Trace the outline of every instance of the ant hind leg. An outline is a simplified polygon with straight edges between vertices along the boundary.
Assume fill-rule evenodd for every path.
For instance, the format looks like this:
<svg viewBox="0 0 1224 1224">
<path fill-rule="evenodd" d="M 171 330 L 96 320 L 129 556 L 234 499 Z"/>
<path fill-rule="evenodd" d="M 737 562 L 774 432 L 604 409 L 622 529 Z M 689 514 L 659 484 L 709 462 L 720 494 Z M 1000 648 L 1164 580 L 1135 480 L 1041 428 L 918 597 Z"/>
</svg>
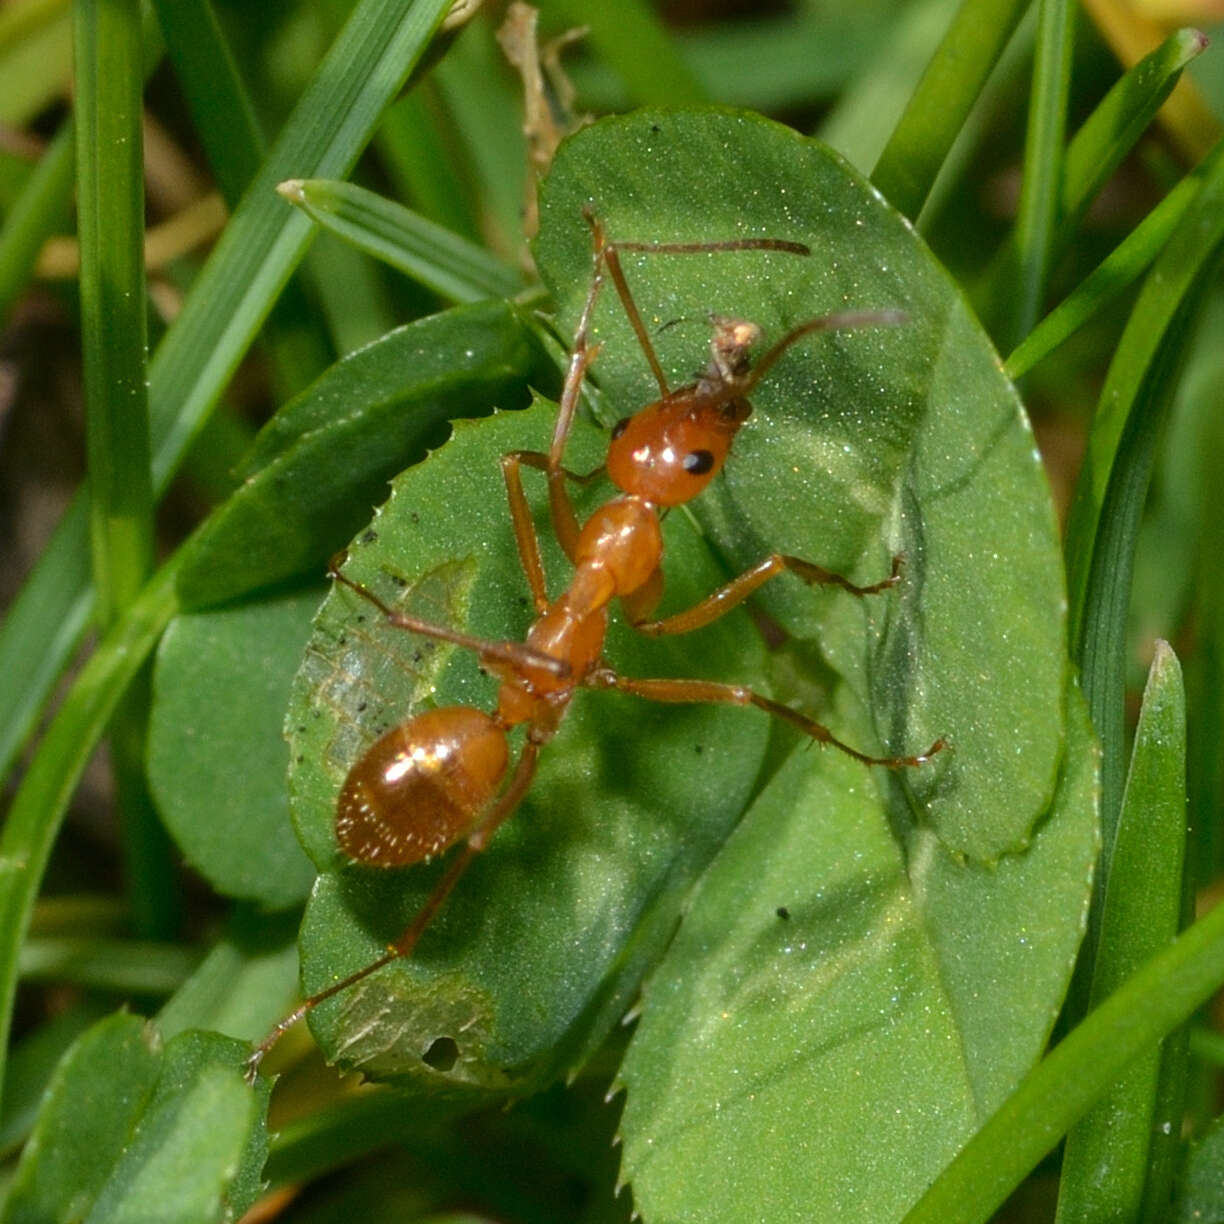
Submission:
<svg viewBox="0 0 1224 1224">
<path fill-rule="evenodd" d="M 690 679 L 646 679 L 621 676 L 608 668 L 599 668 L 584 681 L 590 687 L 615 690 L 662 703 L 714 703 L 744 706 L 752 705 L 791 724 L 820 744 L 832 746 L 864 764 L 896 769 L 918 767 L 927 764 L 933 756 L 947 747 L 946 741 L 937 738 L 923 753 L 903 756 L 875 756 L 864 753 L 834 736 L 826 726 L 783 704 L 761 695 L 746 686 Z"/>
</svg>

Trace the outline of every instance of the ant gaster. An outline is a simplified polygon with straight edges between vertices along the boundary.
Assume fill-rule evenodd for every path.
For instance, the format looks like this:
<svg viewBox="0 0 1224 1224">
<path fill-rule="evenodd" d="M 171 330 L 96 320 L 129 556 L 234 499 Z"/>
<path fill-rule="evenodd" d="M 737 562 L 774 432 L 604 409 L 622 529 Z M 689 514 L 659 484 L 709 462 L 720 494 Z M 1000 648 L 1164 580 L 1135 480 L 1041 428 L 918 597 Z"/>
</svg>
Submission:
<svg viewBox="0 0 1224 1224">
<path fill-rule="evenodd" d="M 788 332 L 752 364 L 749 353 L 761 335 L 752 322 L 715 316 L 709 364 L 692 384 L 671 390 L 623 274 L 620 252 L 664 254 L 757 250 L 809 255 L 803 244 L 767 238 L 704 243 L 610 242 L 597 218 L 587 213 L 594 240 L 594 272 L 574 341 L 549 453 L 512 451 L 501 458 L 516 544 L 537 614 L 524 642 L 484 640 L 401 613 L 339 571 L 343 556 L 332 562 L 331 576 L 380 609 L 389 625 L 468 648 L 502 684 L 493 714 L 467 706 L 438 708 L 416 715 L 382 735 L 351 768 L 339 795 L 335 827 L 338 846 L 349 859 L 373 867 L 403 867 L 422 862 L 463 842 L 419 912 L 383 956 L 304 1001 L 256 1047 L 250 1062 L 251 1074 L 282 1033 L 313 1008 L 411 951 L 472 860 L 523 799 L 532 782 L 541 746 L 553 737 L 577 688 L 611 689 L 660 702 L 753 705 L 866 764 L 895 768 L 921 766 L 945 746 L 940 739 L 918 755 L 874 757 L 843 743 L 820 723 L 745 686 L 691 679 L 646 679 L 621 676 L 602 659 L 610 603 L 618 598 L 629 622 L 644 635 L 688 633 L 715 621 L 770 579 L 788 570 L 808 583 L 836 586 L 858 597 L 880 593 L 899 582 L 899 556 L 884 580 L 862 587 L 812 562 L 775 552 L 688 610 L 660 619 L 650 619 L 663 591 L 660 511 L 694 499 L 721 470 L 737 432 L 753 411 L 747 396 L 783 353 L 798 341 L 817 332 L 893 324 L 904 319 L 897 311 L 843 312 L 809 320 Z M 566 471 L 562 460 L 586 373 L 599 349 L 588 342 L 594 309 L 605 279 L 610 277 L 660 390 L 660 398 L 614 428 L 603 470 L 620 492 L 579 525 L 566 482 L 589 480 Z M 554 600 L 547 593 L 538 540 L 520 475 L 523 465 L 546 472 L 553 530 L 574 571 L 567 588 Z M 507 732 L 520 724 L 527 728 L 523 748 L 512 769 Z"/>
</svg>

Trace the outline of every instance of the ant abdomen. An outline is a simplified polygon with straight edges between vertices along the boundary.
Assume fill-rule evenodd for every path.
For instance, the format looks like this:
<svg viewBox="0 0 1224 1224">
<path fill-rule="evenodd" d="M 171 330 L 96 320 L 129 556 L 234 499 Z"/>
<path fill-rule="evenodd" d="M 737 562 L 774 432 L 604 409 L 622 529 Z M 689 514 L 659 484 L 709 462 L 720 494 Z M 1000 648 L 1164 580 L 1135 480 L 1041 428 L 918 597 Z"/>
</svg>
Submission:
<svg viewBox="0 0 1224 1224">
<path fill-rule="evenodd" d="M 496 792 L 506 772 L 508 749 L 505 731 L 490 715 L 470 707 L 444 707 L 420 714 L 390 729 L 359 759 L 346 778 L 338 801 L 335 829 L 340 850 L 352 860 L 372 867 L 400 867 L 412 865 L 442 852 L 465 835 Z"/>
</svg>

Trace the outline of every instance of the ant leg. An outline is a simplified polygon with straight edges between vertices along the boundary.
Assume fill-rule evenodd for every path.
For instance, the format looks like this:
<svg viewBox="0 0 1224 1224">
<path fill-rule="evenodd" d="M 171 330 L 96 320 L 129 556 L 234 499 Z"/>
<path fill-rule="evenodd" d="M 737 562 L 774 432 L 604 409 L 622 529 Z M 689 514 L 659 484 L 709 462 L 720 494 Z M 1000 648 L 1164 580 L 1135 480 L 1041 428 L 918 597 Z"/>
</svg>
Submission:
<svg viewBox="0 0 1224 1224">
<path fill-rule="evenodd" d="M 522 450 L 508 453 L 515 458 L 518 464 L 543 472 L 549 471 L 549 456 L 541 452 Z M 588 473 L 579 473 L 567 468 L 562 468 L 561 471 L 565 478 L 571 482 L 584 487 L 591 484 L 605 474 L 607 468 L 602 464 Z"/>
<path fill-rule="evenodd" d="M 246 1063 L 246 1078 L 253 1083 L 263 1058 L 284 1034 L 318 1005 L 341 993 L 395 961 L 410 956 L 420 938 L 474 858 L 485 848 L 496 829 L 511 815 L 528 791 L 535 773 L 539 747 L 535 741 L 528 739 L 508 785 L 486 814 L 476 825 L 411 923 L 382 956 L 303 1001 L 296 1010 L 277 1023 L 253 1050 Z"/>
<path fill-rule="evenodd" d="M 607 241 L 602 224 L 591 210 L 584 209 L 583 215 L 592 231 L 597 261 L 601 260 L 607 269 L 619 296 L 624 311 L 660 389 L 661 398 L 666 398 L 670 393 L 666 378 L 634 299 L 625 279 L 619 258 L 618 249 L 634 250 L 667 251 L 670 247 L 652 244 L 618 244 Z"/>
<path fill-rule="evenodd" d="M 636 630 L 648 636 L 659 636 L 689 632 L 708 625 L 748 598 L 754 591 L 781 573 L 792 572 L 809 584 L 836 586 L 859 598 L 880 593 L 898 584 L 900 580 L 901 555 L 894 556 L 889 577 L 871 585 L 857 586 L 842 576 L 815 564 L 793 556 L 772 554 L 756 566 L 737 577 L 688 610 L 660 620 L 630 620 Z"/>
<path fill-rule="evenodd" d="M 777 251 L 806 256 L 811 254 L 806 244 L 771 238 L 749 238 L 710 242 L 645 243 L 607 240 L 601 223 L 590 209 L 584 209 L 584 217 L 592 230 L 598 259 L 600 254 L 616 289 L 626 316 L 660 388 L 661 397 L 666 398 L 671 392 L 647 330 L 625 278 L 620 260 L 620 252 L 655 254 L 698 254 L 716 252 L 753 250 Z"/>
<path fill-rule="evenodd" d="M 922 766 L 947 745 L 943 739 L 937 739 L 925 752 L 910 756 L 878 757 L 863 753 L 835 737 L 826 726 L 781 703 L 762 696 L 745 686 L 688 679 L 644 679 L 621 676 L 607 668 L 597 668 L 583 683 L 589 687 L 615 690 L 662 703 L 714 703 L 755 706 L 790 723 L 822 745 L 827 744 L 868 765 L 877 765 L 892 769 Z"/>
<path fill-rule="evenodd" d="M 641 243 L 608 241 L 602 224 L 590 208 L 584 208 L 583 215 L 593 234 L 594 251 L 592 280 L 572 345 L 571 355 L 549 452 L 548 477 L 550 506 L 556 538 L 572 563 L 575 557 L 579 527 L 565 486 L 562 466 L 565 447 L 577 408 L 583 379 L 599 348 L 589 346 L 589 334 L 595 306 L 603 284 L 605 270 L 612 279 L 624 311 L 664 398 L 670 394 L 668 383 L 621 266 L 619 252 L 671 254 L 708 253 L 718 251 L 763 250 L 810 256 L 810 249 L 804 244 L 769 238 L 732 240 L 707 243 Z"/>
<path fill-rule="evenodd" d="M 576 556 L 577 542 L 580 531 L 576 515 L 565 484 L 565 470 L 562 464 L 565 446 L 574 420 L 584 377 L 599 348 L 587 348 L 587 331 L 596 296 L 603 279 L 597 262 L 597 269 L 580 322 L 564 384 L 545 469 L 547 473 L 550 509 L 555 535 L 571 564 Z"/>
<path fill-rule="evenodd" d="M 473 651 L 483 660 L 505 664 L 515 668 L 529 667 L 542 669 L 563 679 L 569 676 L 570 670 L 568 663 L 536 650 L 523 643 L 511 640 L 497 641 L 479 638 L 447 627 L 435 625 L 394 609 L 368 588 L 339 572 L 339 565 L 343 563 L 344 554 L 339 554 L 331 563 L 329 574 L 333 579 L 349 588 L 374 605 L 384 616 L 388 625 L 454 644 Z"/>
<path fill-rule="evenodd" d="M 541 613 L 549 606 L 539 549 L 538 537 L 522 485 L 520 466 L 527 466 L 551 474 L 550 456 L 534 451 L 514 451 L 502 456 L 501 461 L 520 560 L 532 591 L 537 613 Z M 602 465 L 589 473 L 580 474 L 563 467 L 558 469 L 562 477 L 583 486 L 587 485 L 602 475 L 605 469 Z M 560 514 L 577 520 L 567 493 Z M 553 507 L 554 529 L 560 539 L 557 509 Z M 550 506 L 554 501 L 550 495 Z"/>
<path fill-rule="evenodd" d="M 506 486 L 517 550 L 521 565 L 531 590 L 536 613 L 541 614 L 547 609 L 549 602 L 536 529 L 523 488 L 520 467 L 525 458 L 525 452 L 511 452 L 501 456 L 501 465 Z"/>
<path fill-rule="evenodd" d="M 502 455 L 501 462 L 520 561 L 532 592 L 536 613 L 543 613 L 549 605 L 537 533 L 523 487 L 520 467 L 524 465 L 546 472 L 550 471 L 548 455 L 532 451 L 515 451 Z M 589 484 L 604 472 L 602 465 L 590 473 L 578 474 L 564 468 L 560 469 L 564 477 L 581 485 Z"/>
</svg>

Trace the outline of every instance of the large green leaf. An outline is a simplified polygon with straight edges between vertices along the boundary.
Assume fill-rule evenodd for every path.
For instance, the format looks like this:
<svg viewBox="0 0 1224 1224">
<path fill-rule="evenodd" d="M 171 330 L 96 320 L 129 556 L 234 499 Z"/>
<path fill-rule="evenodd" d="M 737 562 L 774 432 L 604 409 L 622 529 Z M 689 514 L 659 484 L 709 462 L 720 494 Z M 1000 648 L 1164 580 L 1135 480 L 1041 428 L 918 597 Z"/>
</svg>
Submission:
<svg viewBox="0 0 1224 1224">
<path fill-rule="evenodd" d="M 562 147 L 541 196 L 540 272 L 557 297 L 564 328 L 571 329 L 589 285 L 591 239 L 581 211 L 593 207 L 614 241 L 695 241 L 765 235 L 808 243 L 811 258 L 756 252 L 625 256 L 626 274 L 649 327 L 686 319 L 655 337 L 663 368 L 681 382 L 701 363 L 704 319 L 709 311 L 750 318 L 772 338 L 811 316 L 847 309 L 902 309 L 905 324 L 817 337 L 790 352 L 752 397 L 758 413 L 743 432 L 725 478 L 698 505 L 696 513 L 730 566 L 740 570 L 777 548 L 865 578 L 886 571 L 890 552 L 905 554 L 904 586 L 897 596 L 869 603 L 813 598 L 797 584 L 773 584 L 761 601 L 792 634 L 815 643 L 862 697 L 884 750 L 914 753 L 942 735 L 953 747 L 934 767 L 897 780 L 913 784 L 897 815 L 932 825 L 949 848 L 986 862 L 1021 846 L 1049 804 L 1062 751 L 1063 597 L 1053 511 L 1027 422 L 991 348 L 958 291 L 905 221 L 828 149 L 758 117 L 729 112 L 640 114 L 588 128 Z M 613 293 L 608 289 L 596 314 L 597 378 L 620 414 L 658 394 Z M 864 607 L 873 623 L 863 650 Z"/>
<path fill-rule="evenodd" d="M 701 241 L 755 235 L 808 242 L 812 258 L 758 251 L 624 256 L 625 271 L 673 383 L 703 364 L 709 311 L 751 318 L 772 338 L 811 316 L 841 309 L 904 309 L 905 324 L 815 337 L 787 353 L 763 383 L 724 479 L 666 524 L 669 607 L 681 608 L 774 548 L 830 565 L 863 582 L 883 575 L 896 552 L 906 556 L 901 588 L 864 602 L 781 579 L 758 602 L 791 643 L 771 660 L 742 614 L 688 637 L 648 643 L 615 629 L 607 655 L 627 675 L 699 675 L 753 683 L 828 718 L 839 734 L 870 751 L 917 752 L 941 735 L 953 746 L 926 769 L 867 774 L 832 752 L 802 751 L 767 793 L 784 813 L 811 822 L 810 795 L 834 813 L 833 828 L 791 842 L 792 867 L 817 891 L 834 883 L 827 845 L 834 842 L 848 873 L 859 858 L 887 868 L 915 914 L 910 920 L 928 983 L 945 973 L 952 1018 L 983 1063 L 971 1073 L 932 1061 L 912 1100 L 955 1077 L 960 1134 L 1036 1057 L 1060 999 L 1081 927 L 1094 839 L 1092 747 L 1078 720 L 1072 754 L 1064 755 L 1063 587 L 1049 497 L 1016 396 L 957 291 L 904 222 L 827 150 L 771 123 L 730 112 L 643 114 L 595 125 L 563 145 L 543 194 L 538 262 L 560 305 L 561 330 L 571 330 L 590 283 L 591 245 L 581 208 L 591 204 L 615 240 Z M 767 720 L 748 711 L 653 706 L 606 694 L 583 694 L 543 762 L 529 799 L 453 896 L 411 961 L 389 967 L 316 1010 L 313 1025 L 328 1055 L 380 1076 L 420 1078 L 451 1089 L 521 1090 L 574 1063 L 607 1031 L 667 942 L 691 884 L 722 845 L 794 738 L 763 757 Z M 292 803 L 303 845 L 322 871 L 302 934 L 305 986 L 315 991 L 378 956 L 418 909 L 441 865 L 394 874 L 344 866 L 331 832 L 335 797 L 347 769 L 382 730 L 416 708 L 460 701 L 490 709 L 496 689 L 468 656 L 387 627 L 373 608 L 345 589 L 325 603 L 291 703 Z M 351 550 L 350 574 L 420 616 L 494 637 L 521 637 L 530 617 L 496 460 L 507 449 L 546 446 L 550 408 L 459 427 L 447 446 L 397 481 L 392 499 Z M 610 417 L 623 416 L 658 393 L 611 290 L 595 311 L 596 373 Z M 977 959 L 956 924 L 985 924 L 1001 941 L 1010 915 L 1044 896 L 1041 957 Z M 1012 972 L 1019 974 L 1020 1016 L 1005 1044 L 992 1040 L 992 1012 L 963 999 L 1011 1000 Z M 566 462 L 580 472 L 598 465 L 607 439 L 580 428 Z M 548 537 L 538 475 L 527 473 L 555 591 L 564 569 Z M 880 918 L 875 892 L 850 898 L 850 915 L 864 931 Z M 862 1029 L 877 1024 L 852 992 L 838 1006 Z M 1042 824 L 1062 775 L 1067 818 Z M 847 915 L 830 901 L 834 927 L 812 938 L 831 947 Z"/>
<path fill-rule="evenodd" d="M 722 841 L 747 803 L 764 751 L 768 721 L 750 710 L 648 706 L 614 694 L 582 694 L 543 760 L 531 795 L 451 900 L 412 961 L 392 966 L 313 1014 L 316 1035 L 328 1054 L 380 1076 L 405 1075 L 498 1091 L 553 1075 L 624 1012 L 641 973 L 671 932 L 686 885 Z M 467 703 L 490 709 L 497 690 L 469 655 L 387 627 L 373 607 L 341 588 L 323 604 L 290 706 L 291 800 L 302 843 L 322 870 L 301 936 L 305 984 L 312 991 L 376 958 L 421 904 L 441 864 L 404 873 L 344 867 L 331 828 L 336 796 L 348 768 L 378 734 L 419 706 Z M 492 637 L 523 636 L 530 608 L 511 533 L 498 457 L 509 450 L 546 447 L 555 408 L 543 402 L 525 413 L 503 414 L 478 424 L 458 423 L 450 444 L 395 481 L 393 497 L 351 549 L 347 573 L 416 614 Z M 762 651 L 741 614 L 710 628 L 694 641 L 650 642 L 615 630 L 607 654 L 630 675 L 697 675 L 750 679 L 762 669 Z M 666 535 L 677 573 L 669 598 L 685 607 L 718 583 L 719 569 L 680 518 L 672 518 Z M 603 454 L 604 438 L 588 426 L 575 437 L 573 463 L 591 469 Z M 459 1053 L 446 1078 L 421 1059 L 454 1041 Z M 553 577 L 563 571 L 558 550 L 546 539 L 545 561 Z"/>
<path fill-rule="evenodd" d="M 642 1019 L 625 1060 L 624 1171 L 644 1219 L 670 1222 L 898 1220 L 977 1126 L 991 1114 L 1041 1052 L 1075 960 L 1096 849 L 1095 762 L 1083 701 L 1074 692 L 1067 768 L 1051 811 L 1025 854 L 1008 856 L 994 869 L 960 864 L 926 831 L 898 845 L 871 781 L 854 762 L 796 752 L 753 808 L 704 879 L 676 940 L 645 990 Z"/>
</svg>

